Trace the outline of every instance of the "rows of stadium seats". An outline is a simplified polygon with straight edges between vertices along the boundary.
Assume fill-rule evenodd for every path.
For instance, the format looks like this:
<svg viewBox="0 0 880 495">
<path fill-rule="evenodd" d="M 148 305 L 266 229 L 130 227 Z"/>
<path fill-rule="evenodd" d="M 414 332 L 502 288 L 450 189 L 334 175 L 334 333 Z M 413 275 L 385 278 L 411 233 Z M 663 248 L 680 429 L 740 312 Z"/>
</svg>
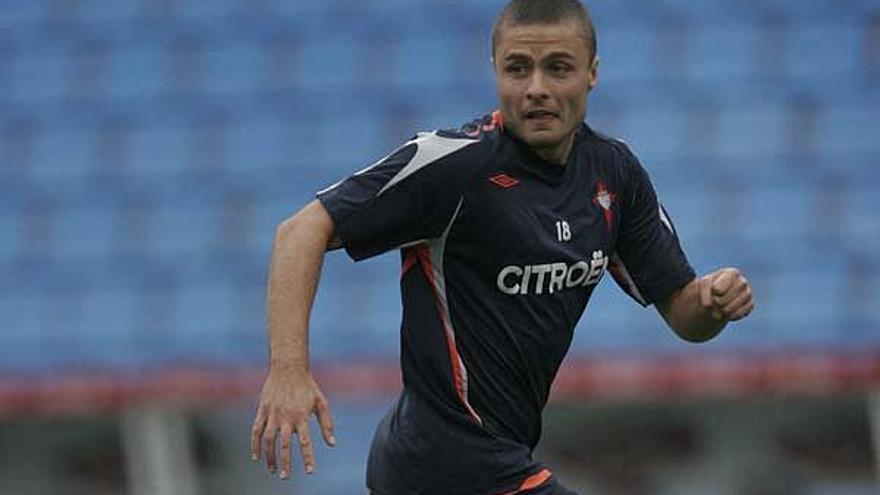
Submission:
<svg viewBox="0 0 880 495">
<path fill-rule="evenodd" d="M 212 190 L 210 194 L 189 192 L 180 186 L 174 191 L 158 192 L 152 196 L 143 191 L 122 193 L 140 195 L 132 198 L 105 196 L 94 198 L 83 194 L 45 193 L 19 199 L 25 204 L 14 205 L 7 202 L 2 217 L 4 245 L 0 249 L 0 261 L 11 262 L 17 257 L 37 249 L 51 249 L 51 259 L 67 262 L 105 258 L 117 254 L 153 254 L 157 256 L 189 255 L 209 252 L 215 248 L 237 248 L 253 255 L 263 255 L 275 224 L 311 199 L 311 192 L 326 184 L 313 182 L 302 188 L 267 185 L 263 191 L 241 188 Z M 849 252 L 875 253 L 877 226 L 873 223 L 880 200 L 873 185 L 810 184 L 805 180 L 761 185 L 745 183 L 729 184 L 703 177 L 704 184 L 687 183 L 678 187 L 669 177 L 657 181 L 664 203 L 685 237 L 701 241 L 729 235 L 712 229 L 722 221 L 738 241 L 761 245 L 779 240 L 795 243 L 814 241 L 836 242 Z M 762 247 L 760 256 L 774 259 L 777 254 L 772 247 Z M 292 183 L 298 179 L 295 172 L 276 176 Z M 695 164 L 680 173 L 692 173 L 705 164 Z M 173 187 L 171 180 L 152 184 Z M 192 181 L 188 185 L 195 188 L 206 184 Z"/>
<path fill-rule="evenodd" d="M 487 43 L 493 14 L 503 2 L 474 0 L 463 2 L 383 0 L 310 2 L 221 0 L 217 2 L 84 0 L 79 2 L 0 2 L 0 274 L 0 368 L 41 371 L 70 367 L 147 367 L 170 363 L 263 363 L 263 284 L 274 225 L 312 198 L 314 191 L 373 161 L 419 130 L 453 126 L 492 109 L 494 98 Z M 880 4 L 875 0 L 746 2 L 673 0 L 624 2 L 597 0 L 592 6 L 600 34 L 600 85 L 590 101 L 590 123 L 610 134 L 627 139 L 647 167 L 698 271 L 729 264 L 743 267 L 754 282 L 762 305 L 753 319 L 712 345 L 722 348 L 876 345 L 880 311 L 880 124 L 876 116 L 880 103 Z M 316 357 L 395 356 L 398 330 L 397 257 L 392 255 L 354 267 L 340 252 L 329 255 L 313 321 Z M 640 311 L 606 279 L 577 332 L 575 351 L 682 349 L 651 311 Z"/>
<path fill-rule="evenodd" d="M 430 120 L 452 126 L 491 109 L 490 103 L 480 106 L 455 105 L 417 117 L 403 111 L 370 118 L 366 113 L 287 123 L 278 115 L 238 115 L 222 112 L 200 112 L 184 122 L 140 122 L 111 117 L 94 124 L 58 124 L 39 126 L 18 120 L 8 124 L 0 151 L 10 167 L 0 173 L 6 181 L 18 178 L 38 190 L 55 181 L 63 181 L 71 191 L 90 187 L 97 175 L 115 175 L 141 182 L 202 175 L 206 171 L 216 172 L 234 190 L 237 181 L 262 180 L 276 174 L 307 173 L 314 182 L 297 181 L 299 188 L 312 189 L 319 181 L 331 181 L 378 158 L 415 131 L 405 127 L 412 122 L 422 123 L 415 129 L 428 129 Z M 620 110 L 597 95 L 593 112 L 599 128 L 626 138 L 658 178 L 687 163 L 701 163 L 707 177 L 737 175 L 739 181 L 759 183 L 787 181 L 793 170 L 819 178 L 830 175 L 839 178 L 876 176 L 877 167 L 870 158 L 880 151 L 880 140 L 876 139 L 877 126 L 873 111 L 880 99 L 801 109 L 780 102 L 681 109 L 668 103 Z M 746 166 L 749 174 L 739 173 Z"/>
<path fill-rule="evenodd" d="M 443 1 L 367 0 L 330 0 L 323 2 L 291 2 L 284 0 L 261 0 L 257 2 L 242 0 L 216 0 L 209 5 L 199 1 L 185 0 L 111 2 L 104 0 L 84 0 L 66 3 L 44 2 L 21 2 L 7 0 L 2 3 L 4 14 L 0 27 L 31 28 L 44 25 L 74 25 L 81 28 L 155 22 L 160 21 L 209 23 L 221 20 L 275 17 L 290 22 L 298 22 L 304 27 L 310 20 L 330 24 L 364 18 L 387 24 L 429 26 L 438 19 L 477 22 L 489 22 L 504 2 L 500 0 L 458 0 L 454 5 Z M 782 16 L 810 19 L 819 19 L 832 15 L 862 15 L 876 12 L 876 2 L 872 0 L 853 0 L 843 3 L 820 0 L 788 0 L 769 2 L 754 0 L 736 3 L 725 0 L 708 0 L 697 4 L 681 0 L 633 0 L 625 3 L 612 0 L 594 0 L 588 4 L 604 26 L 635 19 L 645 22 L 682 18 L 699 20 L 760 19 L 770 16 Z"/>
<path fill-rule="evenodd" d="M 448 29 L 404 34 L 389 40 L 385 29 L 366 39 L 342 24 L 319 37 L 296 36 L 278 20 L 267 20 L 265 29 L 241 30 L 236 37 L 228 36 L 229 28 L 180 26 L 166 31 L 147 25 L 128 29 L 80 33 L 75 30 L 25 32 L 23 40 L 12 34 L 0 38 L 0 75 L 6 86 L 0 104 L 38 104 L 79 97 L 114 102 L 193 93 L 220 98 L 263 93 L 270 89 L 309 90 L 339 87 L 380 85 L 407 88 L 442 86 L 483 79 L 490 75 L 488 41 L 483 32 L 470 29 L 455 37 L 448 36 Z M 610 87 L 629 82 L 663 81 L 694 89 L 706 86 L 711 94 L 729 91 L 763 91 L 762 81 L 780 81 L 787 84 L 778 89 L 805 92 L 816 98 L 838 98 L 838 90 L 828 84 L 846 82 L 857 91 L 871 85 L 878 69 L 876 48 L 870 43 L 880 29 L 862 18 L 832 17 L 819 22 L 804 20 L 765 25 L 740 20 L 721 26 L 677 26 L 675 30 L 651 25 L 626 25 L 600 32 L 601 78 Z"/>
</svg>

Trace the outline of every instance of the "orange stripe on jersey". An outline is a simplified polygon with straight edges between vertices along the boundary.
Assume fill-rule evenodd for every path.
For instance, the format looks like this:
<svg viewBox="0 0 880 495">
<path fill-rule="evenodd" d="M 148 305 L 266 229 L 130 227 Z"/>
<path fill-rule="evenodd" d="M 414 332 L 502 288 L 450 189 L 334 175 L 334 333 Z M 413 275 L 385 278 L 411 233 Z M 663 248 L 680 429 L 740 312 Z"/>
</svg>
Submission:
<svg viewBox="0 0 880 495">
<path fill-rule="evenodd" d="M 516 491 L 505 493 L 501 495 L 515 495 L 538 487 L 544 484 L 552 477 L 552 472 L 547 469 L 543 469 L 542 471 L 530 476 L 524 480 Z"/>
<path fill-rule="evenodd" d="M 404 258 L 402 263 L 401 276 L 402 278 L 418 261 L 418 257 L 415 249 L 410 247 L 403 250 Z"/>
<path fill-rule="evenodd" d="M 497 110 L 492 113 L 492 125 L 496 126 L 502 130 L 504 130 L 504 123 L 503 116 L 500 110 Z"/>
<path fill-rule="evenodd" d="M 477 423 L 482 424 L 482 420 L 469 403 L 465 389 L 464 378 L 463 365 L 455 344 L 453 332 L 448 317 L 443 309 L 443 305 L 440 300 L 441 296 L 438 292 L 428 246 L 423 243 L 414 247 L 420 263 L 433 292 L 436 307 L 445 333 L 449 354 L 455 390 L 462 404 Z"/>
</svg>

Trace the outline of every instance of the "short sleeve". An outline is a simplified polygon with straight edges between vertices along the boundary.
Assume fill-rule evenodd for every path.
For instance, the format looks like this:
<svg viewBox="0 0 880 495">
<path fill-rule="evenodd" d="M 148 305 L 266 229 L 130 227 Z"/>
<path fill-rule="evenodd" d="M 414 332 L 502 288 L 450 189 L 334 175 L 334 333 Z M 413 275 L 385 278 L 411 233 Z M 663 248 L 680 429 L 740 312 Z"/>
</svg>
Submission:
<svg viewBox="0 0 880 495">
<path fill-rule="evenodd" d="M 619 286 L 639 303 L 645 306 L 652 304 L 685 285 L 696 276 L 684 253 L 672 221 L 657 199 L 657 195 L 646 171 L 632 154 L 628 154 L 628 186 L 622 202 L 622 214 L 620 231 L 609 269 Z"/>
<path fill-rule="evenodd" d="M 349 255 L 356 261 L 368 258 L 406 245 L 440 236 L 455 212 L 467 181 L 480 159 L 478 145 L 481 141 L 439 131 L 431 133 L 422 133 L 373 165 L 317 193 L 317 197 L 333 219 L 335 230 Z"/>
</svg>

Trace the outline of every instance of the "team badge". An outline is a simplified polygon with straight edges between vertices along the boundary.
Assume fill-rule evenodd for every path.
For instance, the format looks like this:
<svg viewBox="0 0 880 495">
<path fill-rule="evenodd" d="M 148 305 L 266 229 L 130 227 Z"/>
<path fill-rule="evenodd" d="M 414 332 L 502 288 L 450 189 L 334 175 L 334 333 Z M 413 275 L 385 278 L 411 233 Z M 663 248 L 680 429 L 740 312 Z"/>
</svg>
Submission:
<svg viewBox="0 0 880 495">
<path fill-rule="evenodd" d="M 596 194 L 592 201 L 595 204 L 602 208 L 607 228 L 610 232 L 612 228 L 613 220 L 613 204 L 616 200 L 617 195 L 609 190 L 608 189 L 603 181 L 597 182 Z"/>
</svg>

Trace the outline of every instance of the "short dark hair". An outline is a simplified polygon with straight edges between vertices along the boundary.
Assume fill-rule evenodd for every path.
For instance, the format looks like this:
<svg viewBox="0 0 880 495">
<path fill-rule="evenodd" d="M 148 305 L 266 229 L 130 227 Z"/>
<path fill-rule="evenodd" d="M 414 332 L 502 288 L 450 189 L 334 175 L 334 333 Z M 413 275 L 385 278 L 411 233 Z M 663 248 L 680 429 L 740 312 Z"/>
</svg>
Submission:
<svg viewBox="0 0 880 495">
<path fill-rule="evenodd" d="M 514 25 L 519 24 L 553 24 L 572 20 L 579 24 L 584 31 L 591 60 L 597 55 L 597 37 L 595 28 L 588 10 L 579 0 L 511 0 L 504 7 L 495 22 L 492 31 L 492 50 L 493 58 L 500 38 L 500 33 L 503 27 L 508 24 Z"/>
</svg>

